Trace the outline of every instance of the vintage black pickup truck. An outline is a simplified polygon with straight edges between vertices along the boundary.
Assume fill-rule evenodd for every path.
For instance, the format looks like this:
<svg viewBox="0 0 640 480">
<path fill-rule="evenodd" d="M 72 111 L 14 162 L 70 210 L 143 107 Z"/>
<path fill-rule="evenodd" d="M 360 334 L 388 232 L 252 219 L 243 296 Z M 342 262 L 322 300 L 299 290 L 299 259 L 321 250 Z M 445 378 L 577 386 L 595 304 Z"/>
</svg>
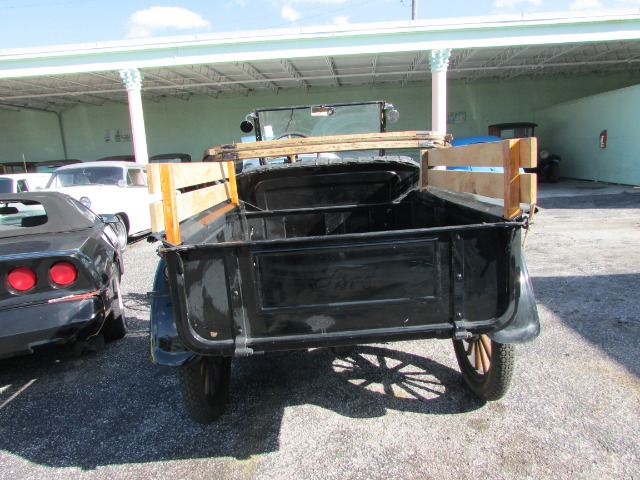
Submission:
<svg viewBox="0 0 640 480">
<path fill-rule="evenodd" d="M 535 161 L 535 140 L 528 139 L 450 148 L 450 136 L 429 132 L 385 132 L 387 118 L 398 114 L 385 102 L 255 110 L 241 125 L 245 133 L 255 130 L 256 141 L 221 146 L 207 150 L 203 163 L 149 165 L 150 192 L 163 192 L 163 202 L 152 206 L 153 239 L 160 240 L 159 262 L 151 295 L 151 356 L 155 364 L 177 367 L 186 410 L 195 421 L 206 423 L 217 419 L 228 403 L 232 357 L 326 346 L 345 356 L 357 344 L 433 338 L 452 340 L 462 374 L 472 391 L 487 402 L 503 397 L 509 387 L 514 363 L 514 344 L 536 338 L 540 328 L 533 291 L 521 249 L 521 235 L 529 216 L 520 206 L 535 203 L 535 176 L 520 173 L 520 167 Z M 447 170 L 446 165 L 501 165 L 503 174 Z M 394 155 L 398 151 L 416 152 L 415 158 Z M 502 198 L 499 205 L 483 196 Z"/>
</svg>

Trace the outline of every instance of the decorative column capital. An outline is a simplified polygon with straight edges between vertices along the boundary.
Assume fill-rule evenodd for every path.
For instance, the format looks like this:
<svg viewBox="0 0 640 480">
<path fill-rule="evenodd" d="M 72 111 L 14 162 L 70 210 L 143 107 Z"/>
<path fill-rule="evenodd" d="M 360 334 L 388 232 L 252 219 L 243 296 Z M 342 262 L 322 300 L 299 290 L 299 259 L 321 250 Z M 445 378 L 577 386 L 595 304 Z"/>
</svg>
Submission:
<svg viewBox="0 0 640 480">
<path fill-rule="evenodd" d="M 119 72 L 122 79 L 125 85 L 127 91 L 136 90 L 141 90 L 142 85 L 143 75 L 141 71 L 135 68 L 130 69 L 124 69 Z"/>
<path fill-rule="evenodd" d="M 431 72 L 434 73 L 442 71 L 446 71 L 448 68 L 451 49 L 439 49 L 435 50 L 429 50 L 429 60 L 431 68 Z"/>
</svg>

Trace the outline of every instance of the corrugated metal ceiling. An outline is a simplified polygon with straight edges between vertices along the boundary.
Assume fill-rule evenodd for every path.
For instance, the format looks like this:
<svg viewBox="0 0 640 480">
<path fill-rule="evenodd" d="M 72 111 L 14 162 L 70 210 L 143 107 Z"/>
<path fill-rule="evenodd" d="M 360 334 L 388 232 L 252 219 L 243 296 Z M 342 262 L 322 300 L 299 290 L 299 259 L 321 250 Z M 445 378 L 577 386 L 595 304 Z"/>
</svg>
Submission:
<svg viewBox="0 0 640 480">
<path fill-rule="evenodd" d="M 285 89 L 301 89 L 358 85 L 394 84 L 401 87 L 413 82 L 430 80 L 431 76 L 427 51 L 387 54 L 366 54 L 316 58 L 303 58 L 230 63 L 203 64 L 141 69 L 144 76 L 142 93 L 144 101 L 158 101 L 166 96 L 187 99 L 194 95 L 204 95 L 216 98 L 221 95 L 247 95 L 253 91 L 277 91 Z M 448 79 L 470 82 L 486 79 L 505 81 L 520 77 L 542 78 L 554 75 L 577 76 L 590 74 L 607 75 L 623 71 L 635 75 L 640 74 L 640 41 L 615 41 L 549 45 L 457 49 L 451 53 Z M 7 109 L 33 108 L 57 111 L 83 104 L 100 105 L 113 102 L 127 104 L 127 95 L 118 71 L 43 76 L 0 79 L 0 108 Z"/>
</svg>

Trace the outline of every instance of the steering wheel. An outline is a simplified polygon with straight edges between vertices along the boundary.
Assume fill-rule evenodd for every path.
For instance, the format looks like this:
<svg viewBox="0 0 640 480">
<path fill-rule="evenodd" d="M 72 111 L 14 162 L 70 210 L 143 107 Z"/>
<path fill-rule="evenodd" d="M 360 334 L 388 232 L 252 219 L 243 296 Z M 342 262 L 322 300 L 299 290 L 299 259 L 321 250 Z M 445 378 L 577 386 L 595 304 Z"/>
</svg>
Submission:
<svg viewBox="0 0 640 480">
<path fill-rule="evenodd" d="M 309 136 L 310 135 L 300 132 L 292 131 L 290 132 L 285 132 L 276 136 L 271 140 L 277 140 L 281 139 L 286 138 L 292 139 L 293 137 L 308 138 Z"/>
<path fill-rule="evenodd" d="M 117 185 L 118 183 L 118 179 L 111 177 L 107 178 L 105 178 L 100 181 L 101 184 L 106 185 Z"/>
</svg>

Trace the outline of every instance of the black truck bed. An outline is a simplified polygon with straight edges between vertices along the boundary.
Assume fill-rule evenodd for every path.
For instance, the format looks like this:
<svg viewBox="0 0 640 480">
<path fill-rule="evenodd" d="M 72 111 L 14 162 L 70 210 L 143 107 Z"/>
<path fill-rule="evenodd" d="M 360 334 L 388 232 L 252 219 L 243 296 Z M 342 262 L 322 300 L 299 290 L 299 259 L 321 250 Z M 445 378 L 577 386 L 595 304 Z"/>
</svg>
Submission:
<svg viewBox="0 0 640 480">
<path fill-rule="evenodd" d="M 333 166 L 285 165 L 238 177 L 241 206 L 232 208 L 225 204 L 209 209 L 182 224 L 184 244 L 161 249 L 167 264 L 177 331 L 187 350 L 203 354 L 242 355 L 265 351 L 431 337 L 449 337 L 496 331 L 513 321 L 519 292 L 521 219 L 507 221 L 486 211 L 485 207 L 472 208 L 415 187 L 420 168 L 409 159 L 368 159 L 342 162 Z M 311 183 L 321 168 L 323 179 L 315 195 Z"/>
</svg>

